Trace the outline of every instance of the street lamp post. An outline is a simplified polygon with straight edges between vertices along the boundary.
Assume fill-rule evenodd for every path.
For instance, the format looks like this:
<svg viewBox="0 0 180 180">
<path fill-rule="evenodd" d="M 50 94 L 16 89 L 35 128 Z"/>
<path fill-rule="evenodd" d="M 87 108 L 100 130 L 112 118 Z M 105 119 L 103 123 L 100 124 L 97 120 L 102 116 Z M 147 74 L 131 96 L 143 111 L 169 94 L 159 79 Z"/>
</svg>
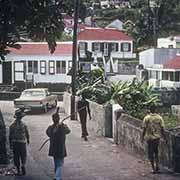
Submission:
<svg viewBox="0 0 180 180">
<path fill-rule="evenodd" d="M 71 81 L 72 88 L 71 105 L 71 111 L 72 117 L 71 115 L 71 120 L 76 120 L 77 118 L 75 113 L 76 109 L 75 108 L 75 101 L 76 89 L 75 85 L 77 70 L 77 27 L 78 23 L 79 5 L 79 0 L 74 0 L 74 20 L 73 37 L 73 43 L 72 60 L 72 83 Z"/>
<path fill-rule="evenodd" d="M 158 20 L 158 10 L 160 6 L 160 1 L 154 0 L 149 0 L 149 6 L 151 9 L 153 13 L 153 39 L 154 47 L 157 47 L 157 29 L 159 25 Z"/>
</svg>

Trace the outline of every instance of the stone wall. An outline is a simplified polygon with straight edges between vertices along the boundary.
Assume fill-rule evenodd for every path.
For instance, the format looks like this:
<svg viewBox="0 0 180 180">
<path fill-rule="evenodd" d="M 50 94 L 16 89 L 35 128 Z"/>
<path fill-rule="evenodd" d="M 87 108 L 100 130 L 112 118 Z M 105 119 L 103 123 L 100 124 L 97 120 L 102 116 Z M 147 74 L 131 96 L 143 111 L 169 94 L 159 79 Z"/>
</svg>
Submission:
<svg viewBox="0 0 180 180">
<path fill-rule="evenodd" d="M 0 92 L 0 100 L 13 100 L 19 97 L 21 93 L 19 92 Z"/>
<path fill-rule="evenodd" d="M 138 119 L 132 117 L 126 114 L 122 114 L 118 120 L 117 121 L 117 131 L 118 136 L 115 142 L 115 143 L 123 145 L 127 150 L 131 152 L 139 155 L 142 157 L 147 158 L 147 154 L 146 143 L 142 144 L 141 141 L 142 128 L 141 127 L 142 121 Z M 172 144 L 173 136 L 170 132 L 166 132 L 168 140 L 168 145 L 165 144 L 164 141 L 161 141 L 160 148 L 160 160 L 162 165 L 168 167 L 168 168 L 172 168 L 173 166 L 173 153 Z"/>
<path fill-rule="evenodd" d="M 162 103 L 163 104 L 167 106 L 176 105 L 180 104 L 180 89 L 178 88 L 167 88 L 163 87 L 165 88 L 154 88 L 154 90 L 153 91 L 159 95 L 160 100 Z"/>
<path fill-rule="evenodd" d="M 171 109 L 172 114 L 178 117 L 180 117 L 180 105 L 173 105 L 172 104 Z"/>
<path fill-rule="evenodd" d="M 89 130 L 94 132 L 97 135 L 107 137 L 112 137 L 112 107 L 110 106 L 104 106 L 90 101 L 90 106 L 91 114 L 92 118 L 91 121 L 88 121 L 88 126 Z"/>
<path fill-rule="evenodd" d="M 94 102 L 90 101 L 89 100 L 89 104 L 91 112 L 92 119 L 91 120 L 87 119 L 88 121 L 88 129 L 93 133 L 100 136 L 111 137 L 112 137 L 112 107 L 110 106 L 106 106 L 100 105 Z M 71 110 L 71 94 L 70 94 L 67 92 L 65 92 L 63 96 L 63 101 L 64 109 L 66 114 L 70 114 Z M 75 98 L 76 103 L 78 101 L 78 97 Z M 79 117 L 77 115 L 77 117 L 79 121 Z"/>
</svg>

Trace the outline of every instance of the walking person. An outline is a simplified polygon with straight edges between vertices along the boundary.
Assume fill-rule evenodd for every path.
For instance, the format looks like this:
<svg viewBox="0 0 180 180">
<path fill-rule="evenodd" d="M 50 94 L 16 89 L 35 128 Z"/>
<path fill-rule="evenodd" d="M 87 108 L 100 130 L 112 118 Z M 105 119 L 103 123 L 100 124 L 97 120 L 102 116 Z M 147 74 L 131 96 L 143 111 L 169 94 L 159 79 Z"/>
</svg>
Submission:
<svg viewBox="0 0 180 180">
<path fill-rule="evenodd" d="M 58 113 L 56 113 L 52 115 L 53 124 L 48 127 L 46 131 L 47 136 L 50 137 L 49 155 L 50 157 L 51 155 L 54 159 L 54 172 L 55 170 L 54 180 L 62 180 L 62 166 L 64 162 L 64 158 L 67 156 L 66 147 L 66 135 L 70 133 L 70 128 L 69 130 L 68 126 L 63 123 L 59 123 L 60 118 Z"/>
<path fill-rule="evenodd" d="M 24 113 L 20 110 L 16 110 L 15 113 L 15 120 L 10 126 L 9 133 L 9 137 L 10 147 L 11 147 L 13 151 L 14 165 L 15 165 L 17 170 L 17 174 L 16 175 L 25 175 L 26 173 L 26 167 L 25 169 L 26 161 L 27 152 L 26 147 L 26 141 L 29 145 L 29 134 L 28 129 L 25 123 L 23 121 L 22 123 L 22 118 L 24 115 Z M 21 172 L 20 169 L 20 165 L 21 167 Z M 22 170 L 22 174 L 21 173 Z"/>
<path fill-rule="evenodd" d="M 145 117 L 143 121 L 143 130 L 142 137 L 142 141 L 143 143 L 144 139 L 147 141 L 148 153 L 148 157 L 152 167 L 152 172 L 154 173 L 158 173 L 159 171 L 159 152 L 158 150 L 161 136 L 163 136 L 164 139 L 167 144 L 167 140 L 165 134 L 164 127 L 165 129 L 164 121 L 162 117 L 156 113 L 155 114 L 156 107 L 157 106 L 153 105 L 151 106 L 150 107 L 150 113 L 147 115 Z"/>
<path fill-rule="evenodd" d="M 89 105 L 89 103 L 85 98 L 84 94 L 82 94 L 79 101 L 77 103 L 77 108 L 79 115 L 81 126 L 82 133 L 81 137 L 84 138 L 85 141 L 89 140 L 87 138 L 88 134 L 87 127 L 87 111 L 89 115 L 89 119 L 91 119 L 91 115 Z"/>
</svg>

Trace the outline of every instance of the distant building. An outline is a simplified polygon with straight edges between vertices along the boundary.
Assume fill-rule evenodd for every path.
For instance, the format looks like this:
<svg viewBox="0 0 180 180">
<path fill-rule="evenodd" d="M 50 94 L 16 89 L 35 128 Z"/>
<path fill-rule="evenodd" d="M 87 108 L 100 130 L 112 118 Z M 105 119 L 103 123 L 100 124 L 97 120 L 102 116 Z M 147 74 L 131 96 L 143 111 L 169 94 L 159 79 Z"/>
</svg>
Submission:
<svg viewBox="0 0 180 180">
<path fill-rule="evenodd" d="M 72 64 L 72 42 L 57 43 L 56 51 L 52 54 L 50 54 L 47 43 L 33 42 L 24 43 L 20 43 L 21 49 L 10 48 L 10 53 L 5 57 L 6 59 L 0 66 L 0 84 L 24 84 L 30 81 L 34 84 L 32 85 L 37 85 L 41 83 L 48 84 L 71 84 L 71 78 L 68 74 Z"/>
<path fill-rule="evenodd" d="M 144 67 L 145 68 L 151 67 L 157 64 L 161 65 L 165 63 L 170 59 L 174 58 L 179 51 L 180 53 L 180 48 L 169 49 L 167 48 L 155 48 L 157 49 L 151 48 L 153 49 L 150 49 L 143 51 L 139 53 L 139 64 L 142 64 Z"/>
<path fill-rule="evenodd" d="M 180 87 L 180 48 L 169 49 L 167 48 L 159 48 L 155 49 L 149 49 L 144 51 L 139 54 L 140 58 L 139 64 L 140 64 L 138 69 L 137 70 L 137 74 L 139 75 L 138 79 L 143 80 L 144 78 L 143 73 L 145 73 L 146 77 L 149 82 L 149 84 L 153 86 L 155 88 L 162 88 L 166 87 L 175 88 Z"/>
<path fill-rule="evenodd" d="M 122 32 L 115 29 L 111 29 L 93 28 L 85 28 L 83 32 L 82 30 L 78 35 L 79 58 L 79 62 L 84 64 L 87 63 L 97 63 L 102 64 L 105 68 L 106 72 L 109 73 L 107 72 L 119 73 L 119 62 L 123 60 L 124 61 L 131 59 L 136 58 L 136 54 L 134 53 L 133 52 L 133 39 Z M 87 62 L 87 52 L 90 52 L 92 55 L 92 62 Z"/>
<path fill-rule="evenodd" d="M 63 14 L 64 29 L 64 32 L 68 35 L 73 36 L 74 24 L 74 18 L 66 14 Z M 86 27 L 86 25 L 80 22 L 82 21 L 80 19 L 77 27 L 77 33 L 78 33 Z"/>
<path fill-rule="evenodd" d="M 154 87 L 158 87 L 162 88 L 163 87 L 180 88 L 180 55 L 177 55 L 177 56 L 171 59 L 162 65 L 158 67 L 155 66 L 150 68 L 147 68 L 148 72 L 149 80 L 149 84 L 153 86 Z"/>
<path fill-rule="evenodd" d="M 114 28 L 120 31 L 124 30 L 123 29 L 123 22 L 118 19 L 117 19 L 112 22 L 107 26 L 105 27 L 108 28 Z"/>
<path fill-rule="evenodd" d="M 165 38 L 158 38 L 157 43 L 157 47 L 160 48 L 180 48 L 180 35 L 178 36 L 172 36 Z"/>
</svg>

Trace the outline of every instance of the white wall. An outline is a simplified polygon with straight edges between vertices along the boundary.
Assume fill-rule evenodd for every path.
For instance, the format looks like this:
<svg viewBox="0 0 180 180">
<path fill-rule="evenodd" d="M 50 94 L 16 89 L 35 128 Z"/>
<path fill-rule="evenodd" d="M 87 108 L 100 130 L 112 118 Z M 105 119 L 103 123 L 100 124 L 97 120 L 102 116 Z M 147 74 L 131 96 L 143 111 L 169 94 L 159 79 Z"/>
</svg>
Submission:
<svg viewBox="0 0 180 180">
<path fill-rule="evenodd" d="M 2 70 L 2 64 L 0 64 L 0 83 L 4 83 L 2 81 L 2 75 L 3 77 Z"/>
<path fill-rule="evenodd" d="M 179 48 L 158 48 L 156 49 L 150 49 L 143 51 L 139 53 L 139 64 L 143 64 L 145 68 L 151 67 L 156 64 L 163 64 L 175 57 L 180 50 Z"/>
<path fill-rule="evenodd" d="M 14 83 L 14 64 L 13 62 L 18 61 L 25 61 L 26 67 L 26 74 L 28 74 L 28 61 L 32 61 L 37 60 L 38 62 L 38 73 L 36 74 L 34 74 L 34 83 L 71 83 L 71 76 L 67 75 L 68 71 L 69 71 L 68 66 L 68 62 L 73 60 L 71 56 L 67 56 L 47 55 L 7 55 L 6 60 L 8 61 L 12 61 L 12 79 L 12 83 Z M 49 74 L 49 60 L 58 61 L 56 60 L 62 61 L 66 61 L 66 74 Z M 46 62 L 46 74 L 40 74 L 40 62 L 41 60 L 45 60 Z M 55 73 L 56 71 L 56 66 L 55 67 Z M 54 64 L 56 65 L 56 63 Z"/>
<path fill-rule="evenodd" d="M 174 47 L 172 48 L 176 48 L 176 41 L 174 40 L 172 40 L 168 38 L 159 38 L 157 42 L 157 47 L 160 48 L 169 48 L 170 44 L 171 45 Z"/>
<path fill-rule="evenodd" d="M 145 68 L 147 67 L 151 67 L 154 63 L 154 49 L 150 49 L 143 51 L 139 53 L 139 64 L 143 64 Z"/>
</svg>

